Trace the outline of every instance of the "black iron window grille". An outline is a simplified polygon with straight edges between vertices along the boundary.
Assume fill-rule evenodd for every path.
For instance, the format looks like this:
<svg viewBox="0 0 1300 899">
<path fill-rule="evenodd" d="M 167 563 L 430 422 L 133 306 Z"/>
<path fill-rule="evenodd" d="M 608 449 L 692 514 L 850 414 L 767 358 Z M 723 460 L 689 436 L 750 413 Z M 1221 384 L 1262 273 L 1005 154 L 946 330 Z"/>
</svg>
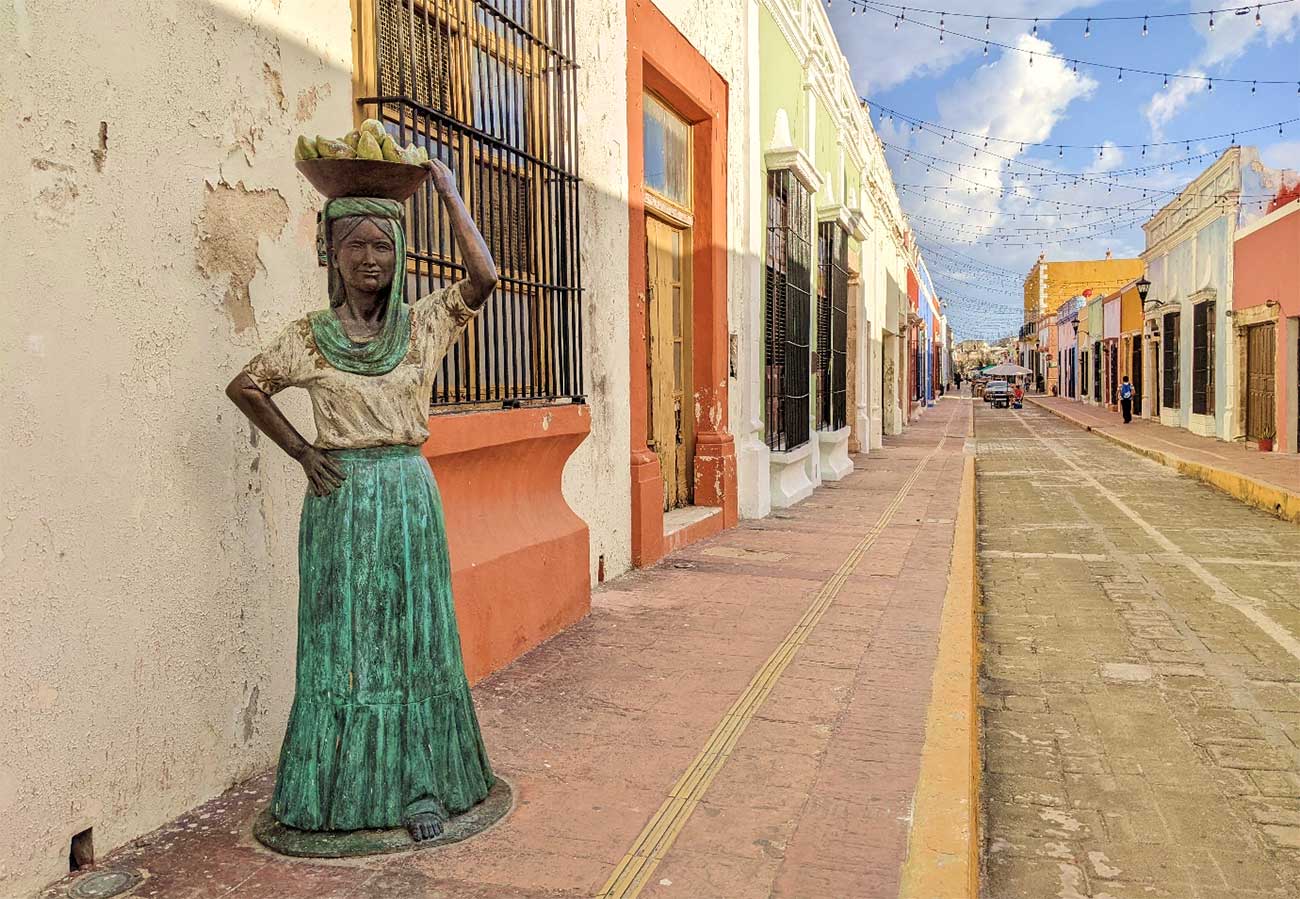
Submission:
<svg viewBox="0 0 1300 899">
<path fill-rule="evenodd" d="M 846 426 L 848 290 L 849 283 L 848 260 L 848 235 L 836 222 L 824 222 L 819 225 L 818 236 L 819 267 L 817 321 L 818 365 L 818 429 L 838 430 Z"/>
<path fill-rule="evenodd" d="M 399 143 L 417 142 L 448 165 L 498 267 L 501 281 L 484 309 L 448 353 L 434 387 L 434 411 L 583 400 L 583 334 L 579 228 L 573 0 L 359 0 L 362 15 L 369 18 L 371 40 L 359 72 L 374 95 L 357 98 L 366 116 L 381 118 Z M 465 269 L 436 193 L 427 182 L 407 205 L 409 300 L 463 277 Z"/>
<path fill-rule="evenodd" d="M 1102 399 L 1103 373 L 1102 343 L 1098 341 L 1093 343 L 1093 353 L 1092 351 L 1094 365 L 1093 372 L 1093 397 L 1094 401 L 1100 403 Z"/>
<path fill-rule="evenodd" d="M 1194 307 L 1193 336 L 1192 411 L 1196 414 L 1209 415 L 1214 413 L 1214 376 L 1215 304 L 1211 302 L 1202 302 Z"/>
<path fill-rule="evenodd" d="M 767 234 L 765 292 L 765 433 L 767 445 L 774 451 L 789 451 L 805 444 L 809 441 L 810 388 L 811 268 L 812 261 L 810 203 L 810 194 L 789 170 L 773 170 L 768 175 Z"/>
<path fill-rule="evenodd" d="M 1162 377 L 1162 401 L 1164 408 L 1177 409 L 1180 404 L 1179 350 L 1180 336 L 1180 313 L 1165 313 L 1163 322 L 1162 345 L 1163 366 Z"/>
</svg>

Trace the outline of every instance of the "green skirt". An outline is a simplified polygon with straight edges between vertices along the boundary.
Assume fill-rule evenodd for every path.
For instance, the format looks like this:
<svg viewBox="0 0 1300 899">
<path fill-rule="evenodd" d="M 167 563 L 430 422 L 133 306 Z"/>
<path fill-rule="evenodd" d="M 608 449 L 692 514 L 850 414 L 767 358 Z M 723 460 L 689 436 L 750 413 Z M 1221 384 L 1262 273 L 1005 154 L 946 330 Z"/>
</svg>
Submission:
<svg viewBox="0 0 1300 899">
<path fill-rule="evenodd" d="M 454 609 L 444 519 L 436 483 L 417 446 L 392 446 L 332 452 L 347 474 L 342 486 L 326 497 L 306 496 L 302 512 L 299 541 L 300 583 L 296 691 L 279 762 L 271 813 L 282 823 L 302 830 L 329 831 L 399 827 L 410 811 L 433 811 L 445 817 L 466 811 L 486 798 L 493 778 L 467 685 Z"/>
</svg>

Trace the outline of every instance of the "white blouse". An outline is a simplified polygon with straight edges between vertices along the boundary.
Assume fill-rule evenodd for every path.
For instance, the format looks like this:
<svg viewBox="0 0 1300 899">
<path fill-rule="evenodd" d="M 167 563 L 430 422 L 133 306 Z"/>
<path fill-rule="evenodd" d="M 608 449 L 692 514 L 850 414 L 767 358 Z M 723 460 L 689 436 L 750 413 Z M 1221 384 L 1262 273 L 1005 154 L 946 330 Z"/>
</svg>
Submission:
<svg viewBox="0 0 1300 899">
<path fill-rule="evenodd" d="M 311 399 L 317 431 L 315 446 L 321 449 L 350 449 L 392 445 L 422 445 L 428 438 L 428 416 L 433 385 L 445 354 L 475 313 L 462 301 L 462 281 L 424 296 L 411 307 L 410 347 L 400 363 L 389 373 L 375 376 L 344 372 L 333 367 L 319 351 L 306 316 L 288 325 L 276 339 L 245 366 L 244 373 L 269 396 L 291 386 L 306 388 Z"/>
</svg>

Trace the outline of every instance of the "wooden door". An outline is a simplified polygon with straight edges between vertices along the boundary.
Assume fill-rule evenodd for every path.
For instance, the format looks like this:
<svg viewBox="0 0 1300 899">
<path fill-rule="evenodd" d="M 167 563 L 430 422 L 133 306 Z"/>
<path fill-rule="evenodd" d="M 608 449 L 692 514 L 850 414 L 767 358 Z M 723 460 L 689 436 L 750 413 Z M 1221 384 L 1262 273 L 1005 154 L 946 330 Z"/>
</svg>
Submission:
<svg viewBox="0 0 1300 899">
<path fill-rule="evenodd" d="M 658 456 L 664 483 L 664 511 L 692 503 L 693 405 L 690 401 L 690 361 L 688 231 L 651 216 L 646 217 L 648 291 L 647 363 L 650 447 Z"/>
<path fill-rule="evenodd" d="M 1275 326 L 1272 322 L 1250 326 L 1247 330 L 1247 402 L 1246 433 L 1247 439 L 1273 438 L 1275 434 Z"/>
<path fill-rule="evenodd" d="M 1143 377 L 1142 363 L 1143 359 L 1141 338 L 1136 335 L 1130 338 L 1130 382 L 1133 387 L 1133 396 L 1132 411 L 1135 416 L 1140 416 L 1142 411 Z"/>
</svg>

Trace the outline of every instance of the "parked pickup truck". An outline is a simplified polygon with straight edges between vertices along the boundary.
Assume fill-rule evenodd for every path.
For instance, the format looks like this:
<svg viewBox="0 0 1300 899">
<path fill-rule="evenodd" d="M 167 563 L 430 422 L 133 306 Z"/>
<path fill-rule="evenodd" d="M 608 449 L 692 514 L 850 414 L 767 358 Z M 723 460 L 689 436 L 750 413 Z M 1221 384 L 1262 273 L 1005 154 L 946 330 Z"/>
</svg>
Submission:
<svg viewBox="0 0 1300 899">
<path fill-rule="evenodd" d="M 994 408 L 1006 408 L 1010 406 L 1011 398 L 1011 392 L 1008 382 L 1000 380 L 988 382 L 984 389 L 983 396 L 986 402 L 990 402 Z"/>
</svg>

